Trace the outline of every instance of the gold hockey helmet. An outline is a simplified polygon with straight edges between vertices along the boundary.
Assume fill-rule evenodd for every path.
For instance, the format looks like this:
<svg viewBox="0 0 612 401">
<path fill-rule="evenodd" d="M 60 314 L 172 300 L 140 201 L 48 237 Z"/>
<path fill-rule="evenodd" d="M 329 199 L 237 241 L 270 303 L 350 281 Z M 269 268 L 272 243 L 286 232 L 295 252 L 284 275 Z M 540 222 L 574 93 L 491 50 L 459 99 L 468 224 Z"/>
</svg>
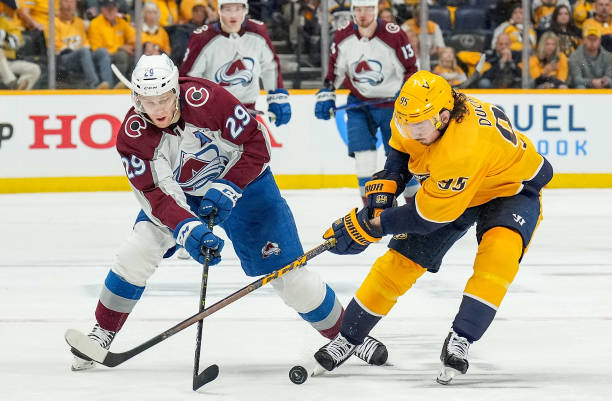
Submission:
<svg viewBox="0 0 612 401">
<path fill-rule="evenodd" d="M 450 84 L 442 77 L 425 70 L 421 70 L 413 74 L 404 84 L 395 102 L 395 107 L 396 117 L 401 124 L 417 123 L 434 118 L 436 127 L 439 128 L 439 123 L 436 118 L 442 109 L 452 110 L 454 106 L 454 100 Z"/>
</svg>

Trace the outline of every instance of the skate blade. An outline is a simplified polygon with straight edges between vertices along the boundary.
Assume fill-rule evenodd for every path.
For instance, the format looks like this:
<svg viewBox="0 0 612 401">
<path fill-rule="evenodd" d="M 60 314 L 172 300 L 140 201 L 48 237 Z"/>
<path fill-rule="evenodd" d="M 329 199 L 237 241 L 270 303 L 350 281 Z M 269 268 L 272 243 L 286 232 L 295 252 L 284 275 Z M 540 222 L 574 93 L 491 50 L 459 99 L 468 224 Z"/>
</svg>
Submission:
<svg viewBox="0 0 612 401">
<path fill-rule="evenodd" d="M 461 372 L 453 368 L 445 366 L 443 366 L 437 378 L 436 379 L 437 383 L 444 385 L 448 385 L 452 381 L 454 377 L 460 374 L 462 374 Z"/>
</svg>

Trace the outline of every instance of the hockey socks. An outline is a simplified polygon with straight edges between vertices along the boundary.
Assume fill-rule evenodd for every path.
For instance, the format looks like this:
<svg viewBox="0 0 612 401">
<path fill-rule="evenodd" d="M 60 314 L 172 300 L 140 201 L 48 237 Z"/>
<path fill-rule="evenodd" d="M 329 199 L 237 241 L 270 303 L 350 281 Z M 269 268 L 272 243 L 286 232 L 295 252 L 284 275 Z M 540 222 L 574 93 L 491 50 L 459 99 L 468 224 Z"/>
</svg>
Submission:
<svg viewBox="0 0 612 401">
<path fill-rule="evenodd" d="M 115 332 L 119 331 L 136 304 L 141 297 L 145 287 L 137 286 L 128 282 L 111 270 L 110 270 L 106 278 L 95 312 L 96 319 L 102 329 Z"/>
<path fill-rule="evenodd" d="M 347 307 L 344 315 L 340 331 L 345 338 L 351 343 L 355 345 L 362 344 L 369 333 L 378 322 L 382 316 L 373 314 L 373 313 L 365 310 L 354 297 Z"/>
<path fill-rule="evenodd" d="M 327 284 L 325 296 L 321 304 L 312 311 L 305 313 L 298 313 L 304 320 L 308 322 L 326 338 L 331 339 L 335 337 L 338 334 L 343 317 L 344 310 L 336 296 L 335 292 Z"/>
</svg>

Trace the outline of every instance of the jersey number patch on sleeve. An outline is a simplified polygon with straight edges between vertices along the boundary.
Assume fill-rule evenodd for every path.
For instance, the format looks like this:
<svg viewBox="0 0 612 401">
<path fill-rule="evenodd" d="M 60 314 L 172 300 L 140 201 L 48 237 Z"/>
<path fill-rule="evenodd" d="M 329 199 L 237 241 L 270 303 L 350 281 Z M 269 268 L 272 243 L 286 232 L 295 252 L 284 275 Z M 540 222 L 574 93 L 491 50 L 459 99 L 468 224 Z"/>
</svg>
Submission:
<svg viewBox="0 0 612 401">
<path fill-rule="evenodd" d="M 139 176 L 143 174 L 146 170 L 146 165 L 144 161 L 136 156 L 132 155 L 130 159 L 126 157 L 122 157 L 121 159 L 128 178 L 131 179 L 135 177 L 135 176 Z"/>
<path fill-rule="evenodd" d="M 400 48 L 405 59 L 409 59 L 413 57 L 414 56 L 414 52 L 410 43 L 405 45 Z"/>
<path fill-rule="evenodd" d="M 244 128 L 250 121 L 251 117 L 247 110 L 241 105 L 236 105 L 234 109 L 234 114 L 226 119 L 225 128 L 229 128 L 231 137 L 235 139 L 243 132 Z"/>
<path fill-rule="evenodd" d="M 456 178 L 452 178 L 447 180 L 438 181 L 437 184 L 440 189 L 445 190 L 452 189 L 450 190 L 458 192 L 463 190 L 469 177 L 460 177 Z"/>
</svg>

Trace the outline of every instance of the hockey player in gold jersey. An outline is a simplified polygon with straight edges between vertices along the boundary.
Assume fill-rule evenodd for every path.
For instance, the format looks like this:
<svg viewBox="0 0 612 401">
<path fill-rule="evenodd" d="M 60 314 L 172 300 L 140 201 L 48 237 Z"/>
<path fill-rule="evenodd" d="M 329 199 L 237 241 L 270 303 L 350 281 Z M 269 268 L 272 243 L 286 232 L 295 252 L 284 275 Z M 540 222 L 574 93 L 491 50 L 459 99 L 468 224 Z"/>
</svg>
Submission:
<svg viewBox="0 0 612 401">
<path fill-rule="evenodd" d="M 387 158 L 384 170 L 376 174 L 366 186 L 368 203 L 361 211 L 354 210 L 334 223 L 323 237 L 336 239 L 337 244 L 331 251 L 338 254 L 356 254 L 388 233 L 394 235 L 388 246 L 389 250 L 376 261 L 346 310 L 340 332 L 333 340 L 316 352 L 315 359 L 329 371 L 346 361 L 379 320 L 389 312 L 396 302 L 426 271 L 434 273 L 439 270 L 443 257 L 453 244 L 475 223 L 478 248 L 473 267 L 473 274 L 466 284 L 462 301 L 441 353 L 442 367 L 437 381 L 447 385 L 457 373 L 464 374 L 468 368 L 468 349 L 471 343 L 480 339 L 489 326 L 518 270 L 520 262 L 541 218 L 541 188 L 552 179 L 552 168 L 549 162 L 539 154 L 526 136 L 514 130 L 508 118 L 499 107 L 454 91 L 443 78 L 426 71 L 418 71 L 407 80 L 395 102 L 390 144 L 392 149 Z M 420 180 L 422 185 L 411 202 L 398 208 L 393 202 L 412 174 Z"/>
</svg>

